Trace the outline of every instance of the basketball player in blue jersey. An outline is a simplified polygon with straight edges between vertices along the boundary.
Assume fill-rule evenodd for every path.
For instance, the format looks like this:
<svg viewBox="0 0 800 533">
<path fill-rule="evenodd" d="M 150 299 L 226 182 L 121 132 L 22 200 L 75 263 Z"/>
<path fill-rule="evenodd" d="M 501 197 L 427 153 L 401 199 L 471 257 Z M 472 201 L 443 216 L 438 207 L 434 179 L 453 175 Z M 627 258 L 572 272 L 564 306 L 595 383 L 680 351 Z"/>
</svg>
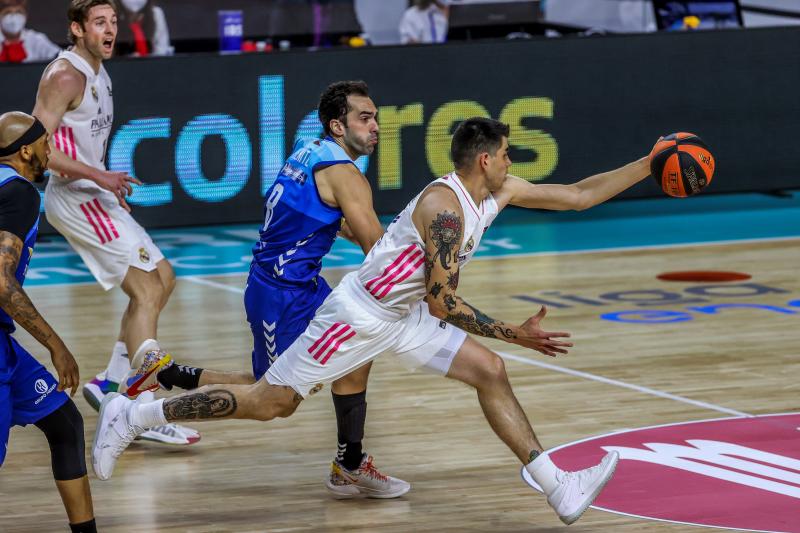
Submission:
<svg viewBox="0 0 800 533">
<path fill-rule="evenodd" d="M 70 389 L 74 396 L 79 384 L 79 373 L 76 361 L 61 339 L 38 312 L 22 288 L 38 231 L 40 195 L 31 182 L 42 182 L 49 157 L 49 136 L 44 126 L 31 116 L 18 111 L 0 115 L 0 446 L 0 466 L 4 462 L 11 425 L 35 424 L 45 434 L 50 448 L 53 475 L 67 513 L 72 532 L 96 532 L 92 501 L 85 462 L 83 420 L 74 403 L 64 391 Z M 15 321 L 49 350 L 58 379 L 51 374 L 10 335 L 15 329 Z"/>
<path fill-rule="evenodd" d="M 364 82 L 342 81 L 330 85 L 320 97 L 319 115 L 326 136 L 322 139 L 297 145 L 265 196 L 264 219 L 259 241 L 253 246 L 253 258 L 244 297 L 247 316 L 253 336 L 252 372 L 226 373 L 174 364 L 158 373 L 158 380 L 166 389 L 175 386 L 190 389 L 207 384 L 252 384 L 261 378 L 278 356 L 302 334 L 331 290 L 324 278 L 319 275 L 323 257 L 329 252 L 344 219 L 347 232 L 366 254 L 384 233 L 373 208 L 371 188 L 366 178 L 354 164 L 355 159 L 372 153 L 378 141 L 377 111 Z M 383 474 L 376 469 L 370 455 L 361 452 L 366 413 L 366 387 L 370 364 L 332 383 L 332 394 L 338 424 L 338 453 L 332 464 L 326 487 L 339 498 L 362 496 L 377 498 L 395 498 L 411 489 L 407 482 Z"/>
</svg>

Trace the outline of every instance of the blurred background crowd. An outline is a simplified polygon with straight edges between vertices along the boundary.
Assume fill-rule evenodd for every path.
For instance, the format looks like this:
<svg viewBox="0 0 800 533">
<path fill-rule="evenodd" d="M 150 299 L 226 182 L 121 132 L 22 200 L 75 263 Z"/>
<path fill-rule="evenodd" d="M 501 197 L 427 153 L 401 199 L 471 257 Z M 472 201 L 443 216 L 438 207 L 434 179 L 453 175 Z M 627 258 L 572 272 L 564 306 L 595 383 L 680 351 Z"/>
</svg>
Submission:
<svg viewBox="0 0 800 533">
<path fill-rule="evenodd" d="M 600 33 L 703 30 L 701 29 L 794 25 L 800 24 L 800 0 L 385 0 L 151 0 L 119 0 L 119 35 L 117 41 L 117 55 L 139 57 L 216 51 L 231 52 L 270 52 L 298 48 L 352 47 L 425 44 L 492 38 L 524 39 L 537 36 L 588 35 Z M 66 28 L 66 0 L 0 0 L 0 28 L 2 32 L 1 62 L 14 63 L 49 60 L 68 44 Z"/>
</svg>

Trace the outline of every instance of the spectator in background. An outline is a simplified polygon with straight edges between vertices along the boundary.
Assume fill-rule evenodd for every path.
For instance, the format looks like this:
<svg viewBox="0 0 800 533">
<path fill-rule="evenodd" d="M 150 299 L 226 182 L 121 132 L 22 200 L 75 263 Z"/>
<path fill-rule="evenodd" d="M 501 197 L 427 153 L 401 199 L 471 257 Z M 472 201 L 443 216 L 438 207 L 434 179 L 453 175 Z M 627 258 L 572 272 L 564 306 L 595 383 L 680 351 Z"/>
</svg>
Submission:
<svg viewBox="0 0 800 533">
<path fill-rule="evenodd" d="M 118 25 L 117 54 L 122 55 L 128 55 L 140 57 L 152 55 L 160 56 L 173 54 L 174 49 L 171 45 L 168 27 L 163 9 L 152 0 L 120 0 L 121 8 L 118 13 Z"/>
<path fill-rule="evenodd" d="M 382 0 L 378 3 L 374 0 L 354 0 L 354 7 L 356 16 L 363 30 L 365 38 L 373 45 L 396 45 L 400 43 L 399 23 L 408 6 L 408 0 Z"/>
<path fill-rule="evenodd" d="M 441 43 L 446 41 L 448 26 L 449 7 L 446 0 L 413 0 L 413 5 L 406 10 L 400 22 L 399 30 L 402 44 L 429 43 Z"/>
<path fill-rule="evenodd" d="M 2 46 L 0 50 L 0 62 L 16 63 L 40 61 L 45 61 L 53 58 L 60 52 L 60 48 L 55 44 L 43 33 L 25 28 L 27 17 L 26 0 L 0 0 L 0 31 L 2 35 Z"/>
</svg>

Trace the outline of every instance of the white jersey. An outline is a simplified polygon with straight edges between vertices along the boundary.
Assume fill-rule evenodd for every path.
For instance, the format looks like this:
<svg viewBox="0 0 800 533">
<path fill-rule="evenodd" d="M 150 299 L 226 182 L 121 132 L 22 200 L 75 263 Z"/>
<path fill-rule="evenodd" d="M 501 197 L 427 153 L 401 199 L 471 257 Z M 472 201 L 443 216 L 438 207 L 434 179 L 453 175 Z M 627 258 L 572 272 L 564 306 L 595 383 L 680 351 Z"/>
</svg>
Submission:
<svg viewBox="0 0 800 533">
<path fill-rule="evenodd" d="M 55 61 L 66 60 L 85 76 L 86 82 L 80 105 L 75 109 L 65 113 L 59 126 L 53 133 L 53 145 L 71 158 L 92 167 L 105 170 L 105 152 L 113 121 L 112 81 L 101 63 L 99 72 L 95 73 L 91 66 L 79 55 L 71 51 L 62 51 Z M 101 189 L 89 180 L 80 180 L 82 187 Z M 48 185 L 64 181 L 57 173 L 54 173 Z"/>
<path fill-rule="evenodd" d="M 424 190 L 412 200 L 390 225 L 384 235 L 370 251 L 355 277 L 350 279 L 350 286 L 371 304 L 377 304 L 380 309 L 398 317 L 407 315 L 414 303 L 422 301 L 426 297 L 425 263 L 425 245 L 412 220 L 412 214 Z M 454 191 L 460 202 L 464 219 L 463 239 L 458 250 L 458 262 L 460 268 L 467 264 L 478 248 L 483 235 L 498 214 L 498 205 L 491 194 L 477 206 L 454 172 L 430 183 L 448 186 Z"/>
</svg>

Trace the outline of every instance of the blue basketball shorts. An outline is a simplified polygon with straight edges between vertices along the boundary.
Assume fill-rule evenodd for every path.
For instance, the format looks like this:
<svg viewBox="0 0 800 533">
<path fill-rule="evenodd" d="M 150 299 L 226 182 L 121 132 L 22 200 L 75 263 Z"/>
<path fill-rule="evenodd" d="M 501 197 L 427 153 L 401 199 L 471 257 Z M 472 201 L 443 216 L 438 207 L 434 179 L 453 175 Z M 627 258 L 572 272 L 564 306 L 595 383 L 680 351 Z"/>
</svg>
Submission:
<svg viewBox="0 0 800 533">
<path fill-rule="evenodd" d="M 0 466 L 4 462 L 11 425 L 23 426 L 36 422 L 61 407 L 69 398 L 66 393 L 57 391 L 58 380 L 51 374 L 7 332 L 0 330 L 0 446 Z"/>
<path fill-rule="evenodd" d="M 244 295 L 244 301 L 247 318 L 253 337 L 252 365 L 254 377 L 259 380 L 271 365 L 305 330 L 313 318 L 317 310 L 332 290 L 321 276 L 316 278 L 317 282 L 301 287 L 278 286 L 251 272 Z"/>
</svg>

